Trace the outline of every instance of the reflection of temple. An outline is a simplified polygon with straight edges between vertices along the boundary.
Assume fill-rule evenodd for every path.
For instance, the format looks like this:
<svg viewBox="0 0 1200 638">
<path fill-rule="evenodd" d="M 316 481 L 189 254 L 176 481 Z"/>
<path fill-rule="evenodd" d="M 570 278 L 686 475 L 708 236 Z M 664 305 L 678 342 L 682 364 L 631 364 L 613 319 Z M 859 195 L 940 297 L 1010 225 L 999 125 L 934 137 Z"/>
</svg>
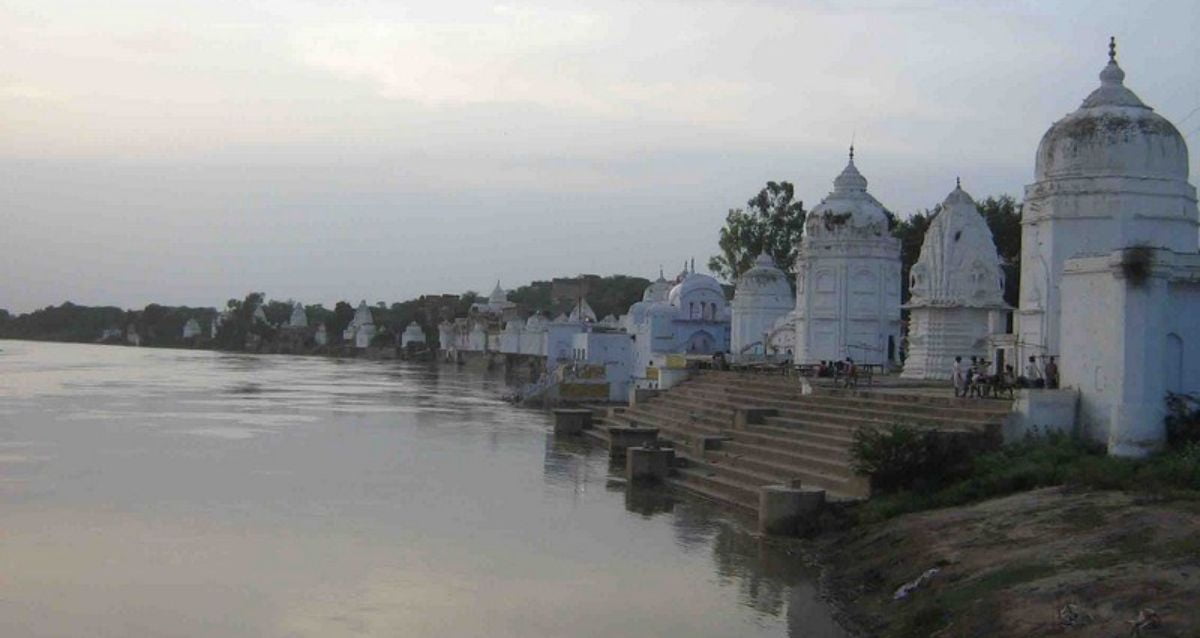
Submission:
<svg viewBox="0 0 1200 638">
<path fill-rule="evenodd" d="M 834 181 L 834 190 L 807 216 L 796 264 L 795 360 L 806 363 L 850 357 L 861 363 L 885 363 L 895 359 L 900 327 L 900 244 L 889 232 L 889 221 L 883 206 L 867 192 L 867 180 L 856 168 L 851 147 L 849 164 Z"/>
</svg>

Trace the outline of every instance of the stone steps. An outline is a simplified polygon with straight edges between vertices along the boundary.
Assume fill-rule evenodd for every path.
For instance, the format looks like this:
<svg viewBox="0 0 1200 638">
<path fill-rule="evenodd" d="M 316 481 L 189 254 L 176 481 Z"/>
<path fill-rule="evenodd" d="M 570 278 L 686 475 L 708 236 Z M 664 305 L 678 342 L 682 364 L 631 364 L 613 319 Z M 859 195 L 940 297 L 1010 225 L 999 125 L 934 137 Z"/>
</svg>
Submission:
<svg viewBox="0 0 1200 638">
<path fill-rule="evenodd" d="M 796 393 L 779 394 L 768 389 L 721 387 L 715 384 L 690 386 L 682 395 L 698 397 L 714 394 L 740 400 L 758 400 L 778 402 L 798 402 L 806 406 L 827 406 L 891 412 L 901 410 L 907 413 L 974 420 L 990 420 L 1004 417 L 1011 410 L 1011 402 L 1003 400 L 972 400 L 952 398 L 922 397 L 918 401 L 901 394 L 887 393 L 847 393 L 837 390 L 823 390 L 807 395 Z"/>
<path fill-rule="evenodd" d="M 675 447 L 680 462 L 669 482 L 753 515 L 757 510 L 760 487 L 799 480 L 800 484 L 825 490 L 832 500 L 864 498 L 869 494 L 866 481 L 852 472 L 849 451 L 856 429 L 885 427 L 898 422 L 918 423 L 949 431 L 967 431 L 988 435 L 997 430 L 1011 407 L 1006 401 L 963 403 L 961 399 L 889 391 L 817 388 L 814 393 L 804 394 L 798 378 L 708 371 L 629 409 L 606 407 L 598 409 L 595 428 L 585 433 L 600 441 L 607 440 L 607 426 L 657 427 L 663 443 Z M 778 415 L 764 418 L 762 423 L 735 425 L 735 414 L 748 408 L 776 409 Z"/>
</svg>

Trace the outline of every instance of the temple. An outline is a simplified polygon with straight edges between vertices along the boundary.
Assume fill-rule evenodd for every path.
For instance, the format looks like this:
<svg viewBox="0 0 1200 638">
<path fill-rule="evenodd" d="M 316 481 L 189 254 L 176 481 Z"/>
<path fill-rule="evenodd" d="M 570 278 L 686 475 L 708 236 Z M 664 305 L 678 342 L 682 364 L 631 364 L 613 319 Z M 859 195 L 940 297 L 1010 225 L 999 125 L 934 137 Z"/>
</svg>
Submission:
<svg viewBox="0 0 1200 638">
<path fill-rule="evenodd" d="M 936 209 L 925 235 L 919 258 L 910 271 L 910 299 L 906 307 L 910 312 L 907 356 L 901 377 L 920 379 L 949 379 L 955 358 L 986 357 L 988 353 L 988 337 L 1003 325 L 1004 314 L 1008 307 L 1003 301 L 1004 276 L 991 231 L 974 201 L 959 184 Z"/>
<path fill-rule="evenodd" d="M 900 333 L 900 243 L 889 231 L 889 220 L 884 208 L 867 190 L 867 180 L 856 168 L 851 146 L 849 163 L 834 182 L 834 189 L 807 217 L 796 263 L 795 360 L 805 362 L 851 358 L 860 363 L 885 364 L 895 360 Z"/>
<path fill-rule="evenodd" d="M 1143 456 L 1165 444 L 1164 401 L 1167 392 L 1200 392 L 1200 320 L 1200 262 L 1196 189 L 1190 184 L 1187 145 L 1176 127 L 1145 104 L 1124 84 L 1125 74 L 1117 63 L 1114 41 L 1097 87 L 1078 109 L 1052 125 L 1041 140 L 1036 156 L 1035 182 L 1027 187 L 1023 215 L 1018 349 L 1022 358 L 1060 356 L 1061 385 L 1079 392 L 1078 426 L 1117 455 Z"/>
<path fill-rule="evenodd" d="M 771 354 L 786 353 L 792 346 L 792 321 L 789 316 L 795 306 L 796 299 L 786 273 L 779 269 L 771 257 L 764 252 L 756 258 L 754 265 L 738 278 L 732 303 L 731 344 L 731 355 L 734 360 L 765 358 Z"/>
</svg>

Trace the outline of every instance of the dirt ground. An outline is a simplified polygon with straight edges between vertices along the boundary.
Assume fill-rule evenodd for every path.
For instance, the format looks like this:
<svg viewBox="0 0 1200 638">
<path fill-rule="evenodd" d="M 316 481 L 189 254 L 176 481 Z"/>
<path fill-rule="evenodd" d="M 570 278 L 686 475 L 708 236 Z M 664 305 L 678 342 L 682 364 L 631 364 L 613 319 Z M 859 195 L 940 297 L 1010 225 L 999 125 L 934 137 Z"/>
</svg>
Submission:
<svg viewBox="0 0 1200 638">
<path fill-rule="evenodd" d="M 968 506 L 913 514 L 823 537 L 819 542 L 827 590 L 864 635 L 896 637 L 1070 636 L 1104 638 L 1131 636 L 1200 638 L 1200 500 L 1154 498 L 1122 492 L 1075 492 L 1050 487 Z M 893 600 L 896 590 L 934 567 L 939 570 L 905 599 Z"/>
</svg>

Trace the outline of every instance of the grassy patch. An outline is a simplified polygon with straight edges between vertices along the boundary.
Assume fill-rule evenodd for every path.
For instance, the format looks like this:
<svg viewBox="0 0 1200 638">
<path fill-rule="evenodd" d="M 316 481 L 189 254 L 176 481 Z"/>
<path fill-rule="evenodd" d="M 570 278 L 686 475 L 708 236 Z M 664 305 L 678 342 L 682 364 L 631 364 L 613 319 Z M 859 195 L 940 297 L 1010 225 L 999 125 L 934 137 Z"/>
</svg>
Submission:
<svg viewBox="0 0 1200 638">
<path fill-rule="evenodd" d="M 1052 575 L 1056 572 L 1056 568 L 1050 565 L 1037 563 L 1028 563 L 1002 567 L 987 573 L 973 580 L 962 581 L 936 596 L 921 598 L 928 593 L 917 591 L 913 600 L 904 602 L 905 607 L 896 613 L 895 622 L 890 625 L 885 635 L 889 638 L 925 638 L 946 627 L 950 620 L 964 618 L 968 610 L 978 610 L 979 601 L 990 597 L 993 593 L 1002 591 Z"/>
<path fill-rule="evenodd" d="M 909 512 L 961 505 L 1044 487 L 1066 485 L 1088 489 L 1132 491 L 1165 499 L 1190 498 L 1200 495 L 1200 443 L 1190 444 L 1180 449 L 1142 460 L 1125 459 L 1108 456 L 1102 448 L 1064 436 L 1053 435 L 1035 438 L 975 457 L 964 477 L 932 490 L 902 490 L 874 497 L 856 509 L 855 516 L 859 523 L 876 522 Z M 1103 520 L 1100 512 L 1084 512 L 1083 521 Z"/>
</svg>

